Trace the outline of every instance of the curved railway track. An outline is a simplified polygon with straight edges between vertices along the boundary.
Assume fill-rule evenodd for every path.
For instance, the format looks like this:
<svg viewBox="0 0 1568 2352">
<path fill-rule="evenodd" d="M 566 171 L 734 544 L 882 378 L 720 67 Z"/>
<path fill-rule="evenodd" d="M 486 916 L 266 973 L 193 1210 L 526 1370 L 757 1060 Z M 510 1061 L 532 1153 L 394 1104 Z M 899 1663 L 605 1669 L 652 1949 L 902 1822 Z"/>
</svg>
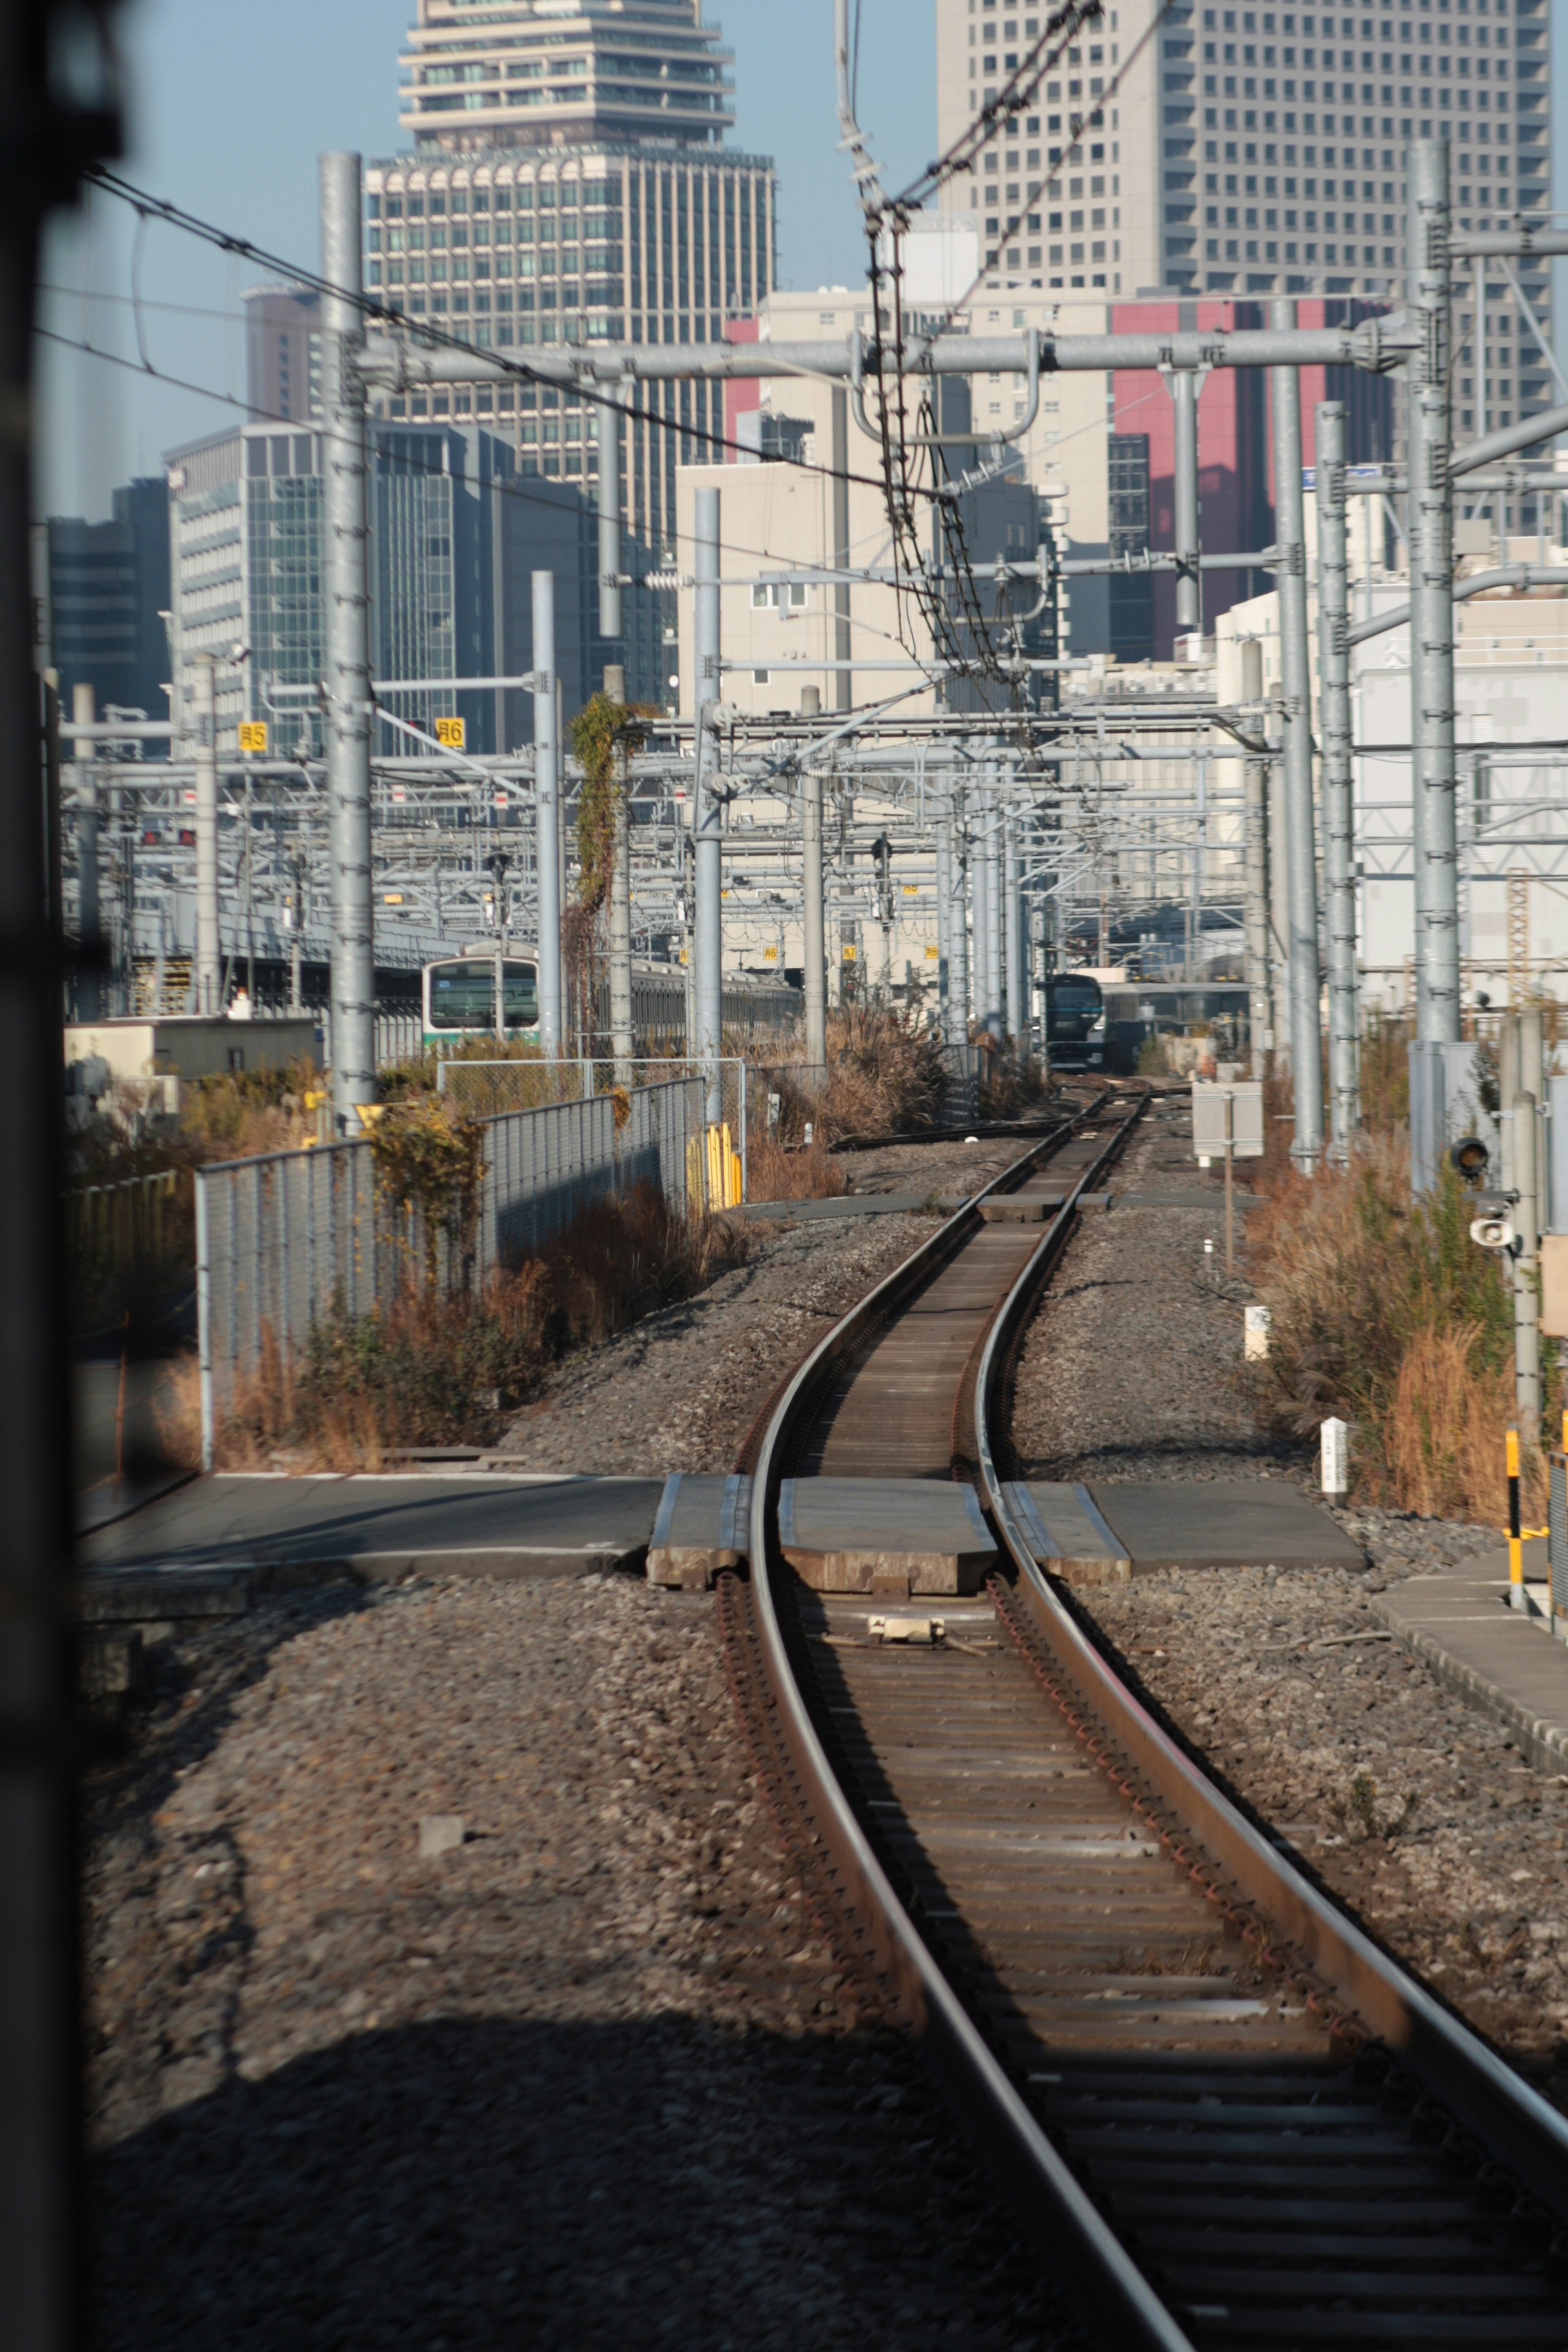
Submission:
<svg viewBox="0 0 1568 2352">
<path fill-rule="evenodd" d="M 1115 2347 L 1568 2346 L 1568 2124 L 1323 1896 L 1169 1738 L 1084 1633 L 1014 1524 L 994 1432 L 1013 1350 L 1075 1224 L 1079 1201 L 1121 1150 L 1147 1100 L 1104 1097 L 998 1178 L 994 1194 L 1071 1186 L 1049 1226 L 986 1222 L 972 1202 L 831 1332 L 778 1396 L 754 1450 L 750 1588 L 723 1579 L 720 1602 L 732 1664 L 763 1733 L 763 1766 L 838 1916 L 847 1956 L 928 2042 L 963 2114 L 1038 2241 L 1042 2263 Z M 871 1639 L 866 1595 L 809 1591 L 782 1558 L 777 1509 L 782 1479 L 816 1474 L 968 1479 L 998 1537 L 1002 1564 L 981 1595 L 911 1605 L 943 1617 L 945 1638 L 929 1645 Z"/>
</svg>

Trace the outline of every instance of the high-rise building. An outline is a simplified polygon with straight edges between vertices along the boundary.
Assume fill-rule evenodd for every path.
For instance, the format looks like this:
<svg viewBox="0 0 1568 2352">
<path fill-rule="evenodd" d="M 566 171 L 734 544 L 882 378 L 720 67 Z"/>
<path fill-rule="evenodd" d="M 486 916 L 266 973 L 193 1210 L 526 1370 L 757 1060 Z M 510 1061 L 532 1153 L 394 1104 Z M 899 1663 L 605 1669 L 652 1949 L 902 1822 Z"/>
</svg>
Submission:
<svg viewBox="0 0 1568 2352">
<path fill-rule="evenodd" d="M 170 539 L 168 497 L 163 478 L 144 477 L 113 491 L 111 519 L 96 524 L 79 519 L 51 518 L 39 528 L 36 574 L 40 603 L 39 640 L 46 660 L 58 674 L 63 706 L 68 713 L 77 684 L 91 685 L 100 713 L 111 707 L 158 720 L 168 717 L 166 687 L 172 674 L 165 614 L 170 608 Z"/>
<path fill-rule="evenodd" d="M 532 695 L 521 690 L 442 688 L 440 679 L 525 676 L 531 666 L 531 571 L 548 568 L 557 576 L 557 666 L 572 709 L 587 698 L 605 654 L 596 637 L 596 521 L 580 488 L 520 475 L 510 442 L 485 430 L 429 424 L 373 426 L 371 455 L 371 656 L 377 679 L 433 681 L 419 692 L 382 696 L 384 709 L 429 732 L 437 717 L 462 717 L 471 751 L 507 751 L 531 740 Z M 173 609 L 182 721 L 191 710 L 193 657 L 205 652 L 220 657 L 216 693 L 219 750 L 233 754 L 240 720 L 268 720 L 273 752 L 320 751 L 319 685 L 324 664 L 321 551 L 321 434 L 248 425 L 172 452 L 167 480 L 174 507 Z M 384 727 L 380 750 L 418 748 Z"/>
<path fill-rule="evenodd" d="M 987 282 L 998 288 L 1104 288 L 1110 295 L 1290 293 L 1398 299 L 1405 274 L 1405 149 L 1413 139 L 1447 139 L 1456 223 L 1479 226 L 1550 205 L 1548 0 L 1352 0 L 1352 6 L 1211 5 L 1172 0 L 1152 38 L 1152 0 L 1131 0 L 1086 27 L 1040 88 L 1037 110 L 998 131 L 972 172 L 950 183 L 943 200 L 981 218 Z M 937 0 L 939 141 L 943 152 L 1001 88 L 1038 35 L 1045 15 L 998 0 Z M 1522 309 L 1499 277 L 1490 298 L 1493 377 L 1485 423 L 1497 425 L 1547 401 L 1549 370 Z M 1550 297 L 1547 263 L 1520 264 L 1524 298 L 1544 330 Z"/>
<path fill-rule="evenodd" d="M 253 422 L 319 422 L 321 418 L 320 298 L 315 292 L 290 287 L 261 286 L 244 292 L 247 341 L 247 405 Z"/>
<path fill-rule="evenodd" d="M 775 185 L 772 163 L 720 148 L 733 118 L 717 29 L 702 23 L 700 0 L 498 0 L 480 13 L 457 0 L 422 0 L 405 55 L 403 123 L 415 141 L 414 153 L 373 163 L 366 172 L 366 287 L 409 319 L 521 358 L 549 345 L 721 341 L 730 319 L 752 313 L 775 282 Z M 721 384 L 639 385 L 624 428 L 623 518 L 647 569 L 661 564 L 676 532 L 676 467 L 716 457 L 724 429 Z M 380 404 L 389 417 L 473 419 L 510 438 L 521 470 L 587 487 L 596 478 L 594 408 L 569 396 L 522 383 L 466 387 Z M 626 601 L 627 690 L 642 700 L 668 700 L 667 611 L 655 595 Z"/>
<path fill-rule="evenodd" d="M 470 0 L 421 0 L 401 63 L 401 126 L 419 146 L 470 154 L 492 146 L 586 146 L 606 142 L 718 143 L 735 119 L 724 70 L 732 57 L 719 47 L 717 30 L 702 26 L 700 0 L 496 0 L 476 8 Z"/>
</svg>

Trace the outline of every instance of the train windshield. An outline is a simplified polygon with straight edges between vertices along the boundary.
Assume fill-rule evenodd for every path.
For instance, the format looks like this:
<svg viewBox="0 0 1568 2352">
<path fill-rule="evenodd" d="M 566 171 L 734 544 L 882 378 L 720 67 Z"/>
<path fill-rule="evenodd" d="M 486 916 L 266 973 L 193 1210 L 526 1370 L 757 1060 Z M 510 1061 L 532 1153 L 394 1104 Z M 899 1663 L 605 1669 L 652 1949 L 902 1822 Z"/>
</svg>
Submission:
<svg viewBox="0 0 1568 2352">
<path fill-rule="evenodd" d="M 1052 1042 L 1081 1042 L 1087 1040 L 1102 1014 L 1102 997 L 1099 983 L 1091 979 L 1079 979 L 1069 976 L 1054 976 L 1047 982 L 1047 1035 Z"/>
<path fill-rule="evenodd" d="M 492 960 L 471 959 L 431 965 L 428 976 L 429 1028 L 434 1031 L 495 1031 L 495 966 Z M 503 997 L 505 1025 L 510 1030 L 533 1027 L 538 1022 L 537 976 L 535 964 L 508 959 L 503 966 Z"/>
</svg>

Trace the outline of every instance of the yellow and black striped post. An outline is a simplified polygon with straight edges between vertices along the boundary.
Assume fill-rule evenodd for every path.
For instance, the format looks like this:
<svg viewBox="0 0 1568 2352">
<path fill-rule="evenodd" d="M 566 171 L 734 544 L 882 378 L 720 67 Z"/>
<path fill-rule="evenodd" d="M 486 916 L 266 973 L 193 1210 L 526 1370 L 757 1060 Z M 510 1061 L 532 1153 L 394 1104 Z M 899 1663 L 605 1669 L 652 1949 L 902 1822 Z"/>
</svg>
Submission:
<svg viewBox="0 0 1568 2352">
<path fill-rule="evenodd" d="M 1520 1491 L 1520 1442 L 1518 1428 L 1510 1425 L 1506 1432 L 1506 1459 L 1509 1519 L 1509 1550 L 1511 1606 L 1521 1611 L 1526 1605 L 1523 1573 Z"/>
</svg>

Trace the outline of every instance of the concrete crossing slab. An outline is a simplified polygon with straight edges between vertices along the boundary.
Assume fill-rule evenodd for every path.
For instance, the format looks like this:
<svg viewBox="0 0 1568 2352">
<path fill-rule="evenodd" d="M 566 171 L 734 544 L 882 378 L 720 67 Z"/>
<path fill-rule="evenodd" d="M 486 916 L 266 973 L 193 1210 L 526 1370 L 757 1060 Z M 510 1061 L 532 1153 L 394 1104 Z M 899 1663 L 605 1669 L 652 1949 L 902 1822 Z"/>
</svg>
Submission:
<svg viewBox="0 0 1568 2352">
<path fill-rule="evenodd" d="M 1175 1481 L 1071 1486 L 1034 1481 L 1009 1488 L 1018 1518 L 1037 1559 L 1053 1572 L 1079 1582 L 1111 1581 L 1159 1569 L 1203 1569 L 1237 1566 L 1364 1565 L 1364 1554 L 1325 1509 L 1282 1479 Z"/>
<path fill-rule="evenodd" d="M 1094 1500 L 1118 1538 L 1133 1574 L 1155 1569 L 1200 1569 L 1241 1566 L 1339 1565 L 1360 1568 L 1366 1562 L 1363 1551 L 1328 1512 L 1300 1489 L 1279 1478 L 1095 1484 Z"/>
<path fill-rule="evenodd" d="M 949 1479 L 888 1479 L 823 1476 L 784 1480 L 780 1491 L 779 1525 L 782 1549 L 807 1585 L 818 1591 L 905 1595 L 977 1591 L 998 1554 L 973 1487 Z"/>
<path fill-rule="evenodd" d="M 1131 1571 L 1119 1538 L 1111 1532 L 1086 1485 L 1045 1482 L 1009 1484 L 1004 1490 L 1037 1560 L 1054 1573 L 1076 1582 L 1120 1581 Z"/>
<path fill-rule="evenodd" d="M 226 1593 L 237 1573 L 250 1589 L 310 1571 L 346 1571 L 373 1580 L 395 1580 L 410 1574 L 517 1577 L 582 1574 L 641 1564 L 664 1484 L 660 1479 L 468 1474 L 441 1476 L 415 1474 L 340 1476 L 224 1474 L 194 1481 L 82 1538 L 79 1550 L 89 1608 L 124 1610 L 140 1585 L 169 1601 L 207 1589 Z"/>
<path fill-rule="evenodd" d="M 676 1473 L 667 1480 L 654 1522 L 647 1552 L 647 1573 L 649 1582 L 679 1589 L 705 1591 L 721 1570 L 735 1567 L 749 1555 L 748 1524 L 752 1481 L 743 1474 L 696 1475 Z"/>
</svg>

